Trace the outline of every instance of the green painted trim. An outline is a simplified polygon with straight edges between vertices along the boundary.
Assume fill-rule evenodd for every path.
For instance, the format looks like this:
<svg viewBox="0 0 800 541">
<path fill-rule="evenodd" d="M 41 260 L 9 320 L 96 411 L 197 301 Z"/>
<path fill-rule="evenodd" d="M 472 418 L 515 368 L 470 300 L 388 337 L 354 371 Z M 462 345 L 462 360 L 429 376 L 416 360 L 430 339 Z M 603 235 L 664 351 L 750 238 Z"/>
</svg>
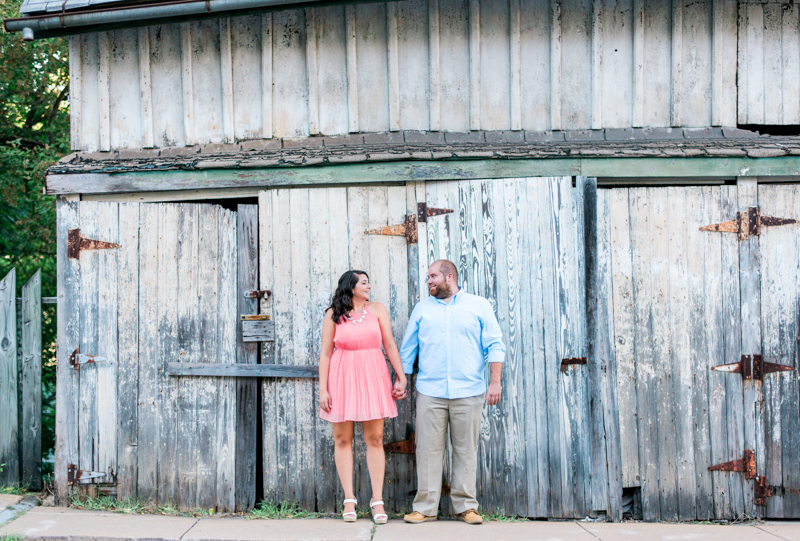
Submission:
<svg viewBox="0 0 800 541">
<path fill-rule="evenodd" d="M 382 162 L 316 166 L 300 166 L 290 167 L 151 171 L 116 173 L 50 174 L 46 179 L 47 194 L 95 194 L 231 188 L 265 188 L 296 185 L 300 186 L 381 183 L 420 181 L 562 176 L 580 175 L 593 177 L 640 178 L 693 177 L 778 176 L 800 176 L 800 156 L 773 158 L 598 158 L 500 159 Z"/>
</svg>

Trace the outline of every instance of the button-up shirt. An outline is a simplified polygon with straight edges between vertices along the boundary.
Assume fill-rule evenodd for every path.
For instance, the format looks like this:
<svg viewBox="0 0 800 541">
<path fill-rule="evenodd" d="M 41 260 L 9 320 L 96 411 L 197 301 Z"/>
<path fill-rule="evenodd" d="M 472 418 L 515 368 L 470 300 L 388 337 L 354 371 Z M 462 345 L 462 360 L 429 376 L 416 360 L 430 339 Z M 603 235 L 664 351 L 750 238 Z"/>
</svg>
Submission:
<svg viewBox="0 0 800 541">
<path fill-rule="evenodd" d="M 447 303 L 431 295 L 417 304 L 411 314 L 400 351 L 404 372 L 410 375 L 416 356 L 419 351 L 419 370 L 416 382 L 416 389 L 424 395 L 436 398 L 456 399 L 477 396 L 487 391 L 484 373 L 486 363 L 503 362 L 505 348 L 502 338 L 502 332 L 489 302 L 484 298 L 460 291 Z"/>
</svg>

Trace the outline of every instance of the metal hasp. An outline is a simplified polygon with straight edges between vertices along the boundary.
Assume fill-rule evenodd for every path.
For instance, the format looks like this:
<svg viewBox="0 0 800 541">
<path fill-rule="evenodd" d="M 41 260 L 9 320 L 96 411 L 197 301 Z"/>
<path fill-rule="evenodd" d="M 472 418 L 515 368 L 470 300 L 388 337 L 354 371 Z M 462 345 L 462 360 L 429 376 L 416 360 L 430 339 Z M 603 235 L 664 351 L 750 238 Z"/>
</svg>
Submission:
<svg viewBox="0 0 800 541">
<path fill-rule="evenodd" d="M 393 225 L 365 231 L 365 234 L 372 235 L 404 236 L 407 244 L 413 244 L 418 242 L 417 229 L 417 222 L 416 217 L 412 214 L 407 214 L 404 218 L 404 223 Z"/>
<path fill-rule="evenodd" d="M 768 216 L 762 216 L 760 212 L 760 207 L 750 207 L 747 212 L 737 212 L 737 217 L 733 220 L 725 222 L 701 227 L 700 231 L 709 231 L 737 233 L 740 241 L 748 239 L 751 236 L 759 236 L 763 227 L 777 226 L 797 223 L 799 220 L 788 218 L 780 218 Z"/>
<path fill-rule="evenodd" d="M 104 249 L 121 248 L 120 244 L 113 243 L 91 239 L 88 239 L 81 236 L 81 230 L 78 228 L 69 230 L 68 235 L 68 258 L 75 259 L 79 259 L 81 250 L 93 250 Z"/>
<path fill-rule="evenodd" d="M 709 467 L 707 471 L 744 472 L 746 479 L 756 479 L 756 463 L 754 451 L 745 449 L 743 453 L 743 458 L 715 465 Z"/>
<path fill-rule="evenodd" d="M 266 321 L 270 320 L 270 316 L 265 314 L 250 314 L 246 315 L 241 315 L 240 318 L 241 321 Z"/>
<path fill-rule="evenodd" d="M 416 449 L 415 438 L 415 433 L 412 433 L 409 439 L 404 441 L 397 442 L 384 444 L 384 451 L 388 453 L 407 454 L 415 454 Z"/>
<path fill-rule="evenodd" d="M 583 365 L 587 364 L 587 357 L 581 357 L 579 358 L 568 358 L 562 359 L 561 363 L 560 368 L 562 372 L 566 372 L 567 366 L 572 365 Z"/>
<path fill-rule="evenodd" d="M 448 209 L 428 207 L 427 203 L 423 202 L 417 204 L 417 221 L 423 223 L 427 222 L 427 217 L 430 217 L 449 213 L 453 213 L 453 209 Z"/>
<path fill-rule="evenodd" d="M 758 476 L 754 478 L 754 504 L 760 506 L 766 506 L 767 504 L 766 498 L 773 496 L 772 488 L 767 483 L 767 478 L 764 476 Z"/>
<path fill-rule="evenodd" d="M 763 356 L 759 354 L 753 355 L 742 355 L 740 362 L 715 366 L 710 369 L 717 371 L 735 373 L 742 373 L 742 380 L 752 380 L 761 381 L 764 374 L 775 372 L 790 371 L 794 370 L 794 367 L 775 363 L 763 362 Z"/>
<path fill-rule="evenodd" d="M 79 481 L 83 481 L 96 478 L 104 477 L 107 475 L 102 472 L 97 472 L 85 470 L 79 470 L 76 464 L 68 464 L 68 485 L 77 485 Z"/>
<path fill-rule="evenodd" d="M 266 298 L 272 295 L 271 290 L 255 290 L 253 291 L 246 291 L 242 294 L 244 298 L 256 298 L 261 299 Z"/>
<path fill-rule="evenodd" d="M 77 347 L 70 355 L 69 360 L 69 364 L 76 370 L 80 368 L 80 365 L 90 363 L 105 362 L 107 359 L 103 357 L 88 355 L 80 354 L 79 350 Z"/>
</svg>

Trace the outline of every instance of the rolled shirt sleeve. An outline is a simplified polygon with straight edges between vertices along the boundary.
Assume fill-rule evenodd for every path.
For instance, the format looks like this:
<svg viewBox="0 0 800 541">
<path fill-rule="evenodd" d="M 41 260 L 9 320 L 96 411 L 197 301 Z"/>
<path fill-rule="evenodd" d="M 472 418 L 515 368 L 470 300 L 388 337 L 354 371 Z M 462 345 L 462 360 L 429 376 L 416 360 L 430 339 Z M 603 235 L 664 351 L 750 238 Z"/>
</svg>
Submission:
<svg viewBox="0 0 800 541">
<path fill-rule="evenodd" d="M 482 347 L 488 363 L 504 363 L 504 358 L 505 346 L 503 340 L 502 331 L 490 303 L 482 298 L 484 306 L 482 321 L 481 341 Z"/>
</svg>

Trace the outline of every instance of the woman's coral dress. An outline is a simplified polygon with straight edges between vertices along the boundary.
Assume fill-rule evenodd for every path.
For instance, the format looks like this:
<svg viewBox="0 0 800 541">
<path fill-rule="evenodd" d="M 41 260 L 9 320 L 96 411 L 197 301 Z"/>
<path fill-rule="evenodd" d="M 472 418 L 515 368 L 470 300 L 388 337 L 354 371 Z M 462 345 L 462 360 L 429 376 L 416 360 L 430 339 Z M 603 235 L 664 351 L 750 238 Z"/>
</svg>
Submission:
<svg viewBox="0 0 800 541">
<path fill-rule="evenodd" d="M 392 393 L 392 383 L 387 363 L 381 349 L 382 339 L 380 324 L 367 306 L 365 316 L 360 323 L 349 318 L 335 326 L 334 344 L 335 350 L 331 357 L 328 378 L 328 389 L 332 405 L 329 413 L 320 409 L 320 417 L 331 422 L 358 421 L 365 421 L 383 418 L 392 418 L 397 416 L 397 409 Z"/>
</svg>

